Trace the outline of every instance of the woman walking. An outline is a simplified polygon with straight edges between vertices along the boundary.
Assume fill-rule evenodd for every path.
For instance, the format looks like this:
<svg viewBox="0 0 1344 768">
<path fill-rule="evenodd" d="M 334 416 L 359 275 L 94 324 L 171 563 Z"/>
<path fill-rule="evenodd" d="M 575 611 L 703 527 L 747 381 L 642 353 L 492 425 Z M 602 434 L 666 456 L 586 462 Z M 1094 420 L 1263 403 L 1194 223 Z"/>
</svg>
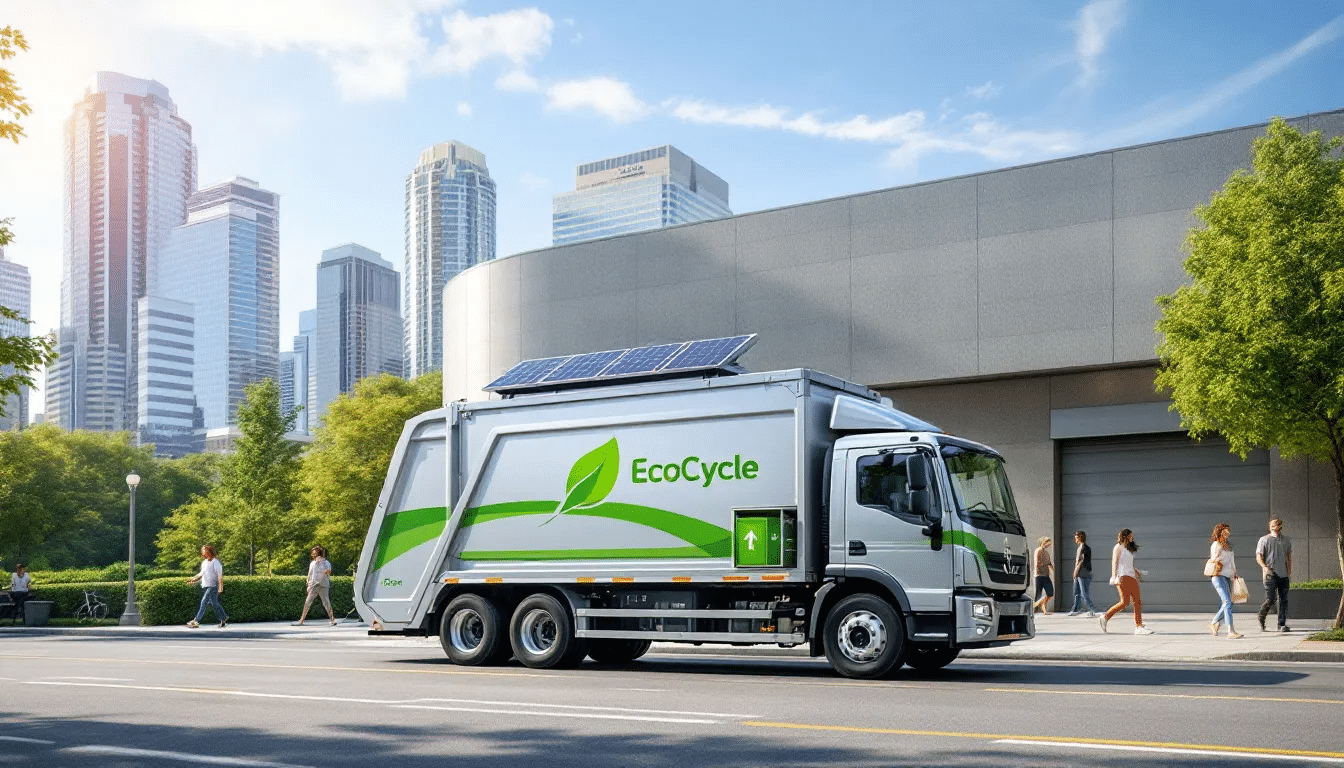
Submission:
<svg viewBox="0 0 1344 768">
<path fill-rule="evenodd" d="M 320 546 L 314 546 L 310 551 L 311 559 L 307 581 L 307 595 L 301 615 L 296 625 L 301 627 L 304 623 L 308 612 L 315 599 L 320 599 L 329 617 L 331 626 L 337 624 L 329 597 L 331 566 L 325 557 L 325 549 Z"/>
<path fill-rule="evenodd" d="M 1034 561 L 1036 574 L 1035 581 L 1035 593 L 1040 594 L 1043 590 L 1045 594 L 1034 603 L 1034 610 L 1049 615 L 1049 601 L 1054 597 L 1053 580 L 1053 565 L 1050 551 L 1051 539 L 1047 537 L 1040 537 L 1034 555 Z"/>
<path fill-rule="evenodd" d="M 202 596 L 197 615 L 185 626 L 196 629 L 204 617 L 208 606 L 212 609 L 219 622 L 219 628 L 227 626 L 228 616 L 220 603 L 219 596 L 223 590 L 222 566 L 213 547 L 208 545 L 202 545 L 200 552 L 203 559 L 199 574 L 188 580 L 192 585 L 199 581 L 202 588 Z"/>
<path fill-rule="evenodd" d="M 1127 528 L 1119 531 L 1111 560 L 1111 584 L 1117 586 L 1120 600 L 1098 619 L 1102 632 L 1108 632 L 1107 624 L 1110 619 L 1132 603 L 1135 622 L 1134 634 L 1141 635 L 1154 634 L 1152 630 L 1143 625 L 1141 606 L 1141 597 L 1139 584 L 1142 572 L 1134 567 L 1134 554 L 1139 547 L 1134 541 L 1132 530 Z"/>
<path fill-rule="evenodd" d="M 1231 580 L 1237 576 L 1233 548 L 1230 541 L 1230 524 L 1220 523 L 1214 527 L 1211 537 L 1209 563 L 1213 571 L 1211 582 L 1221 601 L 1219 609 L 1215 614 L 1209 625 L 1211 633 L 1216 636 L 1223 621 L 1227 624 L 1227 639 L 1236 639 L 1244 636 L 1234 630 L 1233 605 L 1231 593 Z"/>
</svg>

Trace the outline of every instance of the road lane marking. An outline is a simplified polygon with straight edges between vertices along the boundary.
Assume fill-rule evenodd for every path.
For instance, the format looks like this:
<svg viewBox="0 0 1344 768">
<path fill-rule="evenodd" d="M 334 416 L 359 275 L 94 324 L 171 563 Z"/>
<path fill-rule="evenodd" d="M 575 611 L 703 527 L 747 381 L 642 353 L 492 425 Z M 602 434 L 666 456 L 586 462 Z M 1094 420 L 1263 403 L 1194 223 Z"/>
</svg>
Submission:
<svg viewBox="0 0 1344 768">
<path fill-rule="evenodd" d="M 1197 694 L 1173 694 L 1138 692 L 1075 691 L 1046 689 L 1016 688 L 983 688 L 984 692 L 1013 693 L 1026 693 L 1085 696 L 1135 697 L 1181 699 L 1245 701 L 1344 705 L 1344 700 L 1279 697 L 1213 695 Z"/>
<path fill-rule="evenodd" d="M 1281 753 L 1273 752 L 1249 752 L 1244 750 L 1226 751 L 1214 749 L 1193 748 L 1156 747 L 1122 744 L 1098 744 L 1020 739 L 1004 739 L 991 742 L 997 744 L 1103 750 L 1126 751 L 1180 755 L 1191 755 L 1284 760 L 1299 762 L 1305 761 L 1338 764 L 1344 764 L 1344 757 L 1326 757 L 1289 751 Z"/>
<path fill-rule="evenodd" d="M 20 737 L 0 736 L 0 741 L 32 744 L 53 745 L 57 742 L 46 740 Z"/>
<path fill-rule="evenodd" d="M 1162 748 L 1187 749 L 1203 754 L 1212 751 L 1235 752 L 1244 755 L 1290 755 L 1300 757 L 1314 757 L 1338 759 L 1344 762 L 1344 752 L 1297 750 L 1221 745 L 1210 745 L 1173 742 L 1154 742 L 1075 737 L 1060 737 L 903 729 L 760 721 L 745 721 L 742 725 L 753 727 L 895 735 L 921 736 L 989 740 L 1017 740 L 1070 745 L 1086 744 Z"/>
<path fill-rule="evenodd" d="M 140 749 L 103 745 L 86 745 L 64 748 L 58 751 L 79 754 L 170 759 L 182 762 L 211 765 L 236 766 L 243 768 L 311 768 L 310 766 L 207 755 L 168 751 Z"/>
<path fill-rule="evenodd" d="M 658 720 L 672 722 L 716 722 L 757 717 L 751 714 L 645 709 L 625 707 L 606 707 L 528 702 L 427 697 L 407 699 L 379 699 L 291 694 L 225 689 L 209 689 L 192 687 L 133 685 L 57 681 L 28 681 L 27 685 L 106 688 L 163 692 L 190 693 L 225 696 L 295 700 L 316 702 L 370 704 L 398 707 L 505 713 L 518 711 L 509 709 L 480 709 L 447 707 L 442 704 L 475 705 L 479 707 L 502 707 L 531 708 L 554 711 L 541 713 L 533 712 L 519 714 L 543 714 L 578 717 L 590 716 L 608 719 L 648 719 L 643 716 L 717 718 L 713 720 Z M 641 713 L 615 715 L 607 714 L 614 710 L 623 713 Z"/>
<path fill-rule="evenodd" d="M 637 688 L 613 688 L 612 690 L 635 692 L 645 692 L 658 693 L 669 692 L 670 689 Z"/>
<path fill-rule="evenodd" d="M 86 676 L 53 676 L 44 679 L 56 681 L 65 680 L 91 681 L 112 682 L 130 682 L 133 680 L 129 678 L 95 677 Z"/>
<path fill-rule="evenodd" d="M 455 707 L 425 705 L 392 705 L 392 708 L 407 709 L 448 711 L 540 717 L 554 717 L 651 722 L 694 724 L 722 724 L 723 720 L 626 715 L 588 712 L 534 711 L 502 709 Z"/>
</svg>

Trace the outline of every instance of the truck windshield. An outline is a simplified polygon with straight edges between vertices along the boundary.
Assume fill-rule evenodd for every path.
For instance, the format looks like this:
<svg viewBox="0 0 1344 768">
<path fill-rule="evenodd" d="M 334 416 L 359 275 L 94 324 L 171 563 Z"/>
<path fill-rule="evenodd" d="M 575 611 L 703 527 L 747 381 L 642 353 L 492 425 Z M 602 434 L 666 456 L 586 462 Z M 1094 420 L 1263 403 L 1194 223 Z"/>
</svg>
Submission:
<svg viewBox="0 0 1344 768">
<path fill-rule="evenodd" d="M 954 445 L 943 445 L 940 452 L 946 464 L 959 517 L 976 528 L 1025 535 L 1025 530 L 1020 520 L 1001 457 Z"/>
</svg>

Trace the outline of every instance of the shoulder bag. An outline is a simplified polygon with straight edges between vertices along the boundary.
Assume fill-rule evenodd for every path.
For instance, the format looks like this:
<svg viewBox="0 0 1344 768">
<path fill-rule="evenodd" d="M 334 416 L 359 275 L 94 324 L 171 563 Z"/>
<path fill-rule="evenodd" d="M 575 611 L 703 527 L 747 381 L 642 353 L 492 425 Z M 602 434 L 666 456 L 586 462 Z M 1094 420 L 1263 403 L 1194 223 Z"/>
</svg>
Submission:
<svg viewBox="0 0 1344 768">
<path fill-rule="evenodd" d="M 1219 575 L 1221 568 L 1221 561 L 1216 558 L 1210 558 L 1206 563 L 1204 567 L 1204 575 L 1210 577 Z"/>
</svg>

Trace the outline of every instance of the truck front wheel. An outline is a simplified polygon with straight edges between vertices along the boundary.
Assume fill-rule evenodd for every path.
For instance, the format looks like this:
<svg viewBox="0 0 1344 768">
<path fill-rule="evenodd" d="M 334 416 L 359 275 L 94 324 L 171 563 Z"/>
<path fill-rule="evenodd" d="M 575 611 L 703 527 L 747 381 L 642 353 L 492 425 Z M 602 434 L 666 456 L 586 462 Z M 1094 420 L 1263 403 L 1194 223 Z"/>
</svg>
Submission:
<svg viewBox="0 0 1344 768">
<path fill-rule="evenodd" d="M 870 594 L 855 594 L 843 599 L 830 610 L 825 623 L 825 648 L 827 657 L 833 668 L 843 676 L 866 679 L 879 678 L 900 667 L 906 653 L 905 633 L 899 613 L 880 597 Z"/>
<path fill-rule="evenodd" d="M 498 611 L 492 602 L 476 594 L 464 594 L 453 599 L 446 608 L 440 626 L 440 639 L 446 654 L 453 663 L 466 666 L 476 666 L 500 662 L 507 658 L 509 647 L 503 636 L 504 628 Z"/>
<path fill-rule="evenodd" d="M 526 666 L 533 668 L 550 668 L 574 666 L 582 660 L 587 651 L 586 644 L 575 637 L 572 622 L 563 605 L 552 596 L 539 593 L 526 598 L 515 609 L 510 623 L 509 636 L 514 655 Z"/>
</svg>

